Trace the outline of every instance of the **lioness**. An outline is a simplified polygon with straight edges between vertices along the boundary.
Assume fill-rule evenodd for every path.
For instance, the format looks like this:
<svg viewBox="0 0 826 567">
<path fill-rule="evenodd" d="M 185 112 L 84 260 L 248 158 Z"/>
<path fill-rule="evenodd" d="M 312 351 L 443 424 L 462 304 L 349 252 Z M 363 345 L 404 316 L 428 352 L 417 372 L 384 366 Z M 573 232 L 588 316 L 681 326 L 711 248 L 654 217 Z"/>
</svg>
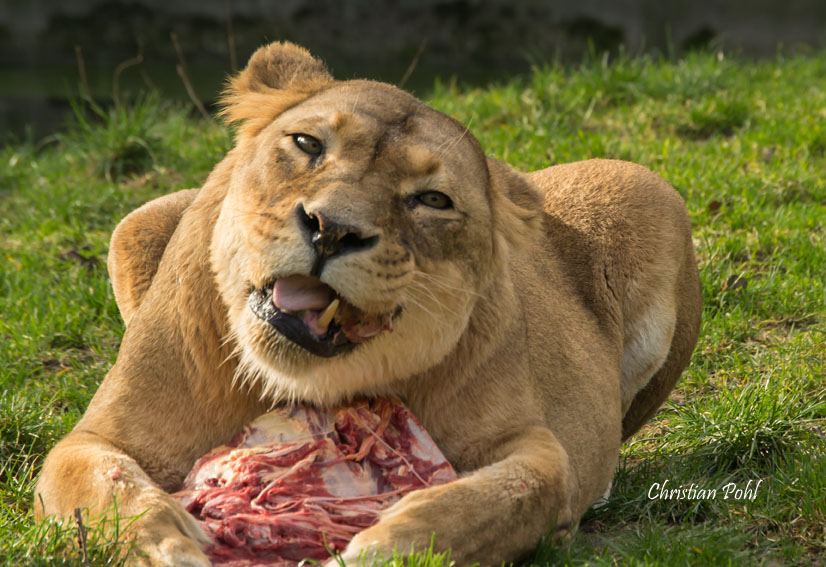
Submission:
<svg viewBox="0 0 826 567">
<path fill-rule="evenodd" d="M 462 477 L 456 482 L 415 492 L 396 503 L 376 525 L 358 534 L 343 555 L 348 562 L 363 552 L 382 554 L 426 547 L 434 534 L 437 549 L 450 549 L 458 565 L 517 560 L 547 534 L 566 535 L 611 483 L 621 443 L 657 410 L 688 363 L 698 333 L 701 298 L 687 212 L 681 198 L 666 182 L 642 166 L 600 159 L 558 166 L 525 175 L 488 157 L 465 127 L 391 85 L 365 81 L 335 82 L 322 63 L 294 44 L 275 43 L 259 49 L 229 87 L 224 114 L 239 126 L 236 145 L 211 173 L 203 187 L 160 198 L 130 214 L 113 233 L 109 262 L 117 303 L 127 327 L 117 359 L 75 429 L 55 446 L 45 461 L 34 499 L 37 514 L 71 514 L 75 506 L 103 512 L 116 501 L 120 515 L 141 515 L 129 529 L 140 551 L 133 560 L 151 566 L 206 566 L 203 535 L 194 519 L 169 497 L 196 459 L 276 403 L 299 400 L 324 406 L 357 396 L 399 396 L 416 414 Z"/>
</svg>

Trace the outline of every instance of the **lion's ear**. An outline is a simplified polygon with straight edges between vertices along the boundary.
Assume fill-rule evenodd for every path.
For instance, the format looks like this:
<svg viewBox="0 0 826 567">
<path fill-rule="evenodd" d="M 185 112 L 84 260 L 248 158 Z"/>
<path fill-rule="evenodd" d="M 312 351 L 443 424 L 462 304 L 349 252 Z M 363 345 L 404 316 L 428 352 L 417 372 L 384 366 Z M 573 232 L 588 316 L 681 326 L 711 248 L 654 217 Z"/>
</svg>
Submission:
<svg viewBox="0 0 826 567">
<path fill-rule="evenodd" d="M 488 168 L 490 173 L 491 195 L 495 229 L 511 247 L 520 248 L 537 241 L 542 224 L 543 197 L 540 192 L 524 175 L 493 159 L 488 159 Z"/>
<path fill-rule="evenodd" d="M 273 120 L 277 115 L 333 83 L 333 79 L 323 62 L 313 56 L 305 49 L 289 42 L 275 42 L 258 49 L 251 57 L 245 69 L 231 79 L 221 99 L 223 108 L 220 114 L 230 123 L 239 122 L 243 124 L 239 133 L 243 136 L 253 135 Z"/>
</svg>

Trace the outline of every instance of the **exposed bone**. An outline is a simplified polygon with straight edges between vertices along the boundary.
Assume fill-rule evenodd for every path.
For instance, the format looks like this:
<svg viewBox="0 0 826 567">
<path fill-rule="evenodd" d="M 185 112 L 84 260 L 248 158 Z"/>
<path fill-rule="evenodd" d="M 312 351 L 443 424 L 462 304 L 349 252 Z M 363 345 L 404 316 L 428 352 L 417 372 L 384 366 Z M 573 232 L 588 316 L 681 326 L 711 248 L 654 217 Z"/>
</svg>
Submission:
<svg viewBox="0 0 826 567">
<path fill-rule="evenodd" d="M 326 329 L 329 325 L 338 309 L 340 302 L 339 298 L 335 298 L 319 315 L 317 321 L 318 327 L 322 329 Z"/>
</svg>

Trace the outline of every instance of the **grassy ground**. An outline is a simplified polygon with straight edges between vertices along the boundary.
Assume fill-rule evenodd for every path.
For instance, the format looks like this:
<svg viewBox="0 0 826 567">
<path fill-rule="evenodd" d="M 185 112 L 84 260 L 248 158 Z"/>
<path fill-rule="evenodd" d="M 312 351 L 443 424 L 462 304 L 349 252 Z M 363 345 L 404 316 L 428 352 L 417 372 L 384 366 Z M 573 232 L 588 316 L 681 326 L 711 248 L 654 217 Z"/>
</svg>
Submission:
<svg viewBox="0 0 826 567">
<path fill-rule="evenodd" d="M 691 365 L 665 409 L 625 447 L 610 501 L 588 514 L 570 546 L 542 545 L 527 565 L 826 565 L 826 295 L 823 278 L 826 268 L 826 53 L 754 63 L 703 54 L 675 62 L 652 59 L 593 60 L 575 69 L 545 68 L 524 79 L 480 89 L 464 89 L 453 84 L 436 85 L 428 101 L 469 125 L 489 153 L 525 170 L 591 157 L 611 157 L 641 162 L 669 180 L 685 198 L 693 220 L 705 302 L 702 334 Z M 74 525 L 33 524 L 30 494 L 45 452 L 74 425 L 116 355 L 122 328 L 104 267 L 109 234 L 119 219 L 146 200 L 180 187 L 197 186 L 231 145 L 231 135 L 222 127 L 150 98 L 98 117 L 86 110 L 59 135 L 40 143 L 21 143 L 0 150 L 0 342 L 0 566 L 81 565 Z M 90 530 L 87 544 L 91 565 L 116 565 L 120 561 L 110 539 Z M 652 498 L 667 480 L 667 488 L 718 489 L 717 498 L 702 500 Z M 754 500 L 725 498 L 722 487 L 731 482 L 744 489 L 750 481 L 752 490 L 760 480 Z M 418 564 L 437 567 L 443 560 L 423 560 Z"/>
</svg>

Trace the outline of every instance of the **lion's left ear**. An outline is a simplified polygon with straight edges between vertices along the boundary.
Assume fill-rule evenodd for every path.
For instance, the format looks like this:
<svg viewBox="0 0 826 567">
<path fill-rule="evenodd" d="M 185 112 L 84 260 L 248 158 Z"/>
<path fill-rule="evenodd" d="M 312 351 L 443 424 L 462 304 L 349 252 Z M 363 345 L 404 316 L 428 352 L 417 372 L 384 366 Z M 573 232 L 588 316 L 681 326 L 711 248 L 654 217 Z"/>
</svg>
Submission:
<svg viewBox="0 0 826 567">
<path fill-rule="evenodd" d="M 488 167 L 490 175 L 491 197 L 495 227 L 511 247 L 522 248 L 537 240 L 542 223 L 543 196 L 539 190 L 519 172 L 504 164 L 489 158 Z"/>
<path fill-rule="evenodd" d="M 241 136 L 251 136 L 258 132 L 279 114 L 332 84 L 334 80 L 322 61 L 314 57 L 305 49 L 289 42 L 275 42 L 258 49 L 251 57 L 245 69 L 231 79 L 221 99 L 223 108 L 220 114 L 230 123 L 239 122 L 243 124 L 239 132 Z"/>
</svg>

